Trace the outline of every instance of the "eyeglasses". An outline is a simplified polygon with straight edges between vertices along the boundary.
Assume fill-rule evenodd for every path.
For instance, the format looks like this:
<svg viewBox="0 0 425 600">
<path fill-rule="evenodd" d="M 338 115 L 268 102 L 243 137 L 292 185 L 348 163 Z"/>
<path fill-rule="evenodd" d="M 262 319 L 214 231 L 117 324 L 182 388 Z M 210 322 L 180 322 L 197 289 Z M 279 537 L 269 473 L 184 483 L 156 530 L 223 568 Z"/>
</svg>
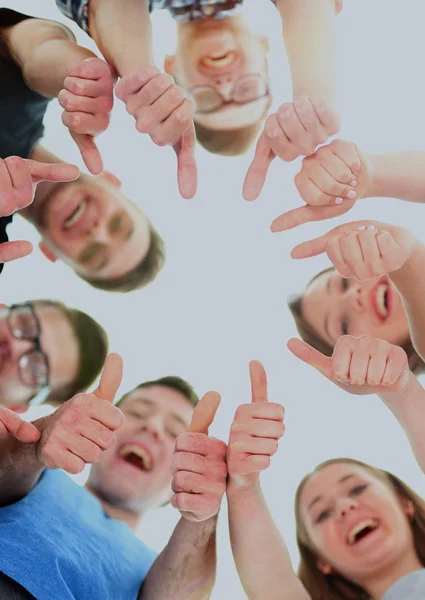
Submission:
<svg viewBox="0 0 425 600">
<path fill-rule="evenodd" d="M 226 100 L 214 86 L 206 85 L 192 87 L 188 92 L 195 105 L 197 113 L 205 114 L 215 112 L 225 105 L 235 103 L 241 105 L 248 104 L 269 95 L 269 82 L 263 75 L 257 74 L 250 74 L 238 78 L 235 82 L 230 99 Z"/>
<path fill-rule="evenodd" d="M 27 387 L 38 390 L 29 403 L 30 406 L 38 405 L 44 402 L 48 396 L 50 391 L 50 376 L 49 361 L 47 356 L 43 351 L 40 344 L 41 329 L 40 324 L 32 304 L 28 303 L 10 305 L 7 321 L 10 332 L 15 339 L 28 341 L 33 343 L 33 348 L 23 353 L 20 357 L 18 363 L 18 371 L 21 382 Z"/>
</svg>

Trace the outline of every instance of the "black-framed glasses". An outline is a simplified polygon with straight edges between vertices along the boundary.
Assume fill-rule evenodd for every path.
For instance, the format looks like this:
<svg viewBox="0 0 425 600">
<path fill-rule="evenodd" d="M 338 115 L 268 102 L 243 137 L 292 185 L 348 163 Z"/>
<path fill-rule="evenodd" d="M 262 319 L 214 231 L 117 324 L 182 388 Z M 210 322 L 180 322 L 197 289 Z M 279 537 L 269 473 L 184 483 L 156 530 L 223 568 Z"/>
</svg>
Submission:
<svg viewBox="0 0 425 600">
<path fill-rule="evenodd" d="M 241 105 L 247 104 L 253 102 L 269 95 L 270 90 L 268 80 L 262 74 L 250 74 L 239 77 L 235 82 L 230 98 L 226 99 L 214 86 L 206 85 L 196 86 L 189 89 L 188 94 L 194 103 L 197 113 L 204 114 L 215 112 L 225 105 L 235 103 Z"/>
<path fill-rule="evenodd" d="M 7 322 L 11 335 L 16 339 L 32 342 L 33 347 L 21 355 L 18 362 L 18 371 L 21 382 L 26 386 L 37 391 L 28 404 L 32 406 L 38 405 L 44 402 L 48 396 L 50 391 L 50 372 L 49 361 L 47 356 L 42 349 L 40 343 L 41 329 L 39 320 L 31 303 L 26 303 L 10 305 L 7 317 Z"/>
</svg>

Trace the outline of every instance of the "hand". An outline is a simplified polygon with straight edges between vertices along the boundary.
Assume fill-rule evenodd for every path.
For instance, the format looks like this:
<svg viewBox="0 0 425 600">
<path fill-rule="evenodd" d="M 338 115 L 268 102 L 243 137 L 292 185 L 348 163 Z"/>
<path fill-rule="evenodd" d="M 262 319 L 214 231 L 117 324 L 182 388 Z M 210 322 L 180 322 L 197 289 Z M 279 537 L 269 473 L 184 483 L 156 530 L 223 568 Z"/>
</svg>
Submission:
<svg viewBox="0 0 425 600">
<path fill-rule="evenodd" d="M 115 81 L 111 67 L 103 60 L 99 58 L 90 58 L 74 64 L 68 69 L 68 76 L 65 80 L 63 89 L 58 96 L 58 101 L 65 110 L 62 115 L 62 121 L 69 130 L 80 151 L 85 164 L 88 169 L 92 174 L 97 175 L 103 171 L 103 162 L 94 138 L 108 128 L 114 100 L 113 95 L 113 89 Z"/>
<path fill-rule="evenodd" d="M 267 383 L 266 374 L 261 363 L 254 361 L 250 363 L 250 372 L 252 396 L 251 404 L 240 405 L 237 410 L 231 428 L 227 454 L 227 460 L 229 475 L 229 485 L 233 485 L 239 488 L 250 488 L 258 482 L 260 471 L 265 470 L 270 466 L 271 457 L 275 454 L 278 448 L 278 440 L 283 436 L 285 429 L 283 422 L 284 416 L 284 409 L 282 405 L 269 402 L 267 392 Z"/>
<path fill-rule="evenodd" d="M 79 169 L 75 166 L 63 163 L 55 164 L 43 163 L 15 156 L 11 156 L 4 160 L 0 159 L 0 217 L 5 216 L 10 216 L 15 212 L 25 208 L 31 204 L 34 197 L 37 184 L 42 181 L 63 182 L 75 180 L 79 177 Z"/>
<path fill-rule="evenodd" d="M 368 196 L 372 180 L 372 166 L 369 157 L 361 151 L 354 143 L 341 140 L 334 140 L 328 145 L 321 147 L 312 155 L 303 160 L 301 171 L 295 176 L 295 184 L 302 199 L 308 206 L 295 209 L 283 214 L 274 220 L 271 227 L 273 232 L 283 231 L 311 221 L 318 221 L 336 217 L 348 212 L 354 205 L 357 199 Z"/>
<path fill-rule="evenodd" d="M 313 154 L 317 146 L 326 142 L 329 137 L 339 132 L 341 124 L 339 117 L 331 106 L 325 100 L 310 98 L 305 96 L 292 103 L 283 103 L 276 113 L 269 116 L 266 122 L 264 130 L 258 141 L 254 158 L 249 168 L 244 184 L 243 195 L 246 200 L 256 200 L 263 189 L 269 167 L 276 156 L 287 162 L 291 162 L 301 155 L 307 156 Z"/>
<path fill-rule="evenodd" d="M 41 437 L 36 448 L 37 457 L 39 461 L 45 468 L 54 469 L 60 468 L 72 474 L 80 473 L 87 464 L 96 463 L 100 460 L 104 451 L 112 447 L 115 442 L 115 431 L 122 425 L 123 419 L 122 412 L 112 404 L 122 378 L 122 358 L 116 354 L 111 354 L 107 357 L 101 379 L 98 388 L 92 393 L 79 394 L 64 404 L 51 415 L 36 422 L 37 426 L 41 433 Z"/>
<path fill-rule="evenodd" d="M 10 436 L 23 443 L 33 443 L 39 440 L 40 436 L 40 433 L 36 427 L 31 423 L 26 422 L 13 411 L 3 407 L 0 407 L 0 440 L 6 439 Z"/>
<path fill-rule="evenodd" d="M 299 259 L 326 253 L 333 264 L 343 278 L 354 278 L 360 281 L 365 281 L 388 274 L 401 268 L 409 258 L 418 242 L 411 233 L 400 227 L 374 222 L 358 221 L 337 227 L 327 234 L 313 240 L 301 244 L 294 248 L 291 254 L 293 258 Z"/>
<path fill-rule="evenodd" d="M 403 392 L 409 383 L 411 375 L 408 364 L 407 356 L 403 349 L 387 342 L 364 335 L 358 337 L 348 336 L 340 337 L 335 346 L 332 358 L 326 356 L 299 339 L 294 338 L 288 341 L 288 347 L 293 354 L 322 373 L 328 379 L 349 393 L 362 395 L 398 392 Z"/>
<path fill-rule="evenodd" d="M 172 145 L 178 159 L 178 178 L 180 193 L 185 198 L 191 198 L 195 195 L 197 187 L 197 171 L 194 153 L 196 139 L 193 119 L 195 108 L 192 102 L 187 98 L 183 89 L 176 85 L 172 77 L 164 74 L 154 67 L 146 67 L 122 78 L 116 87 L 116 96 L 126 104 L 127 112 L 135 118 L 137 131 L 149 135 L 154 143 L 160 146 Z"/>
<path fill-rule="evenodd" d="M 225 460 L 227 447 L 225 443 L 220 440 L 208 436 L 208 429 L 214 418 L 220 402 L 220 395 L 215 392 L 209 392 L 203 397 L 195 408 L 189 430 L 177 437 L 172 463 L 172 489 L 174 494 L 171 500 L 172 506 L 178 509 L 183 517 L 191 521 L 200 522 L 208 520 L 218 514 L 223 496 L 226 489 L 227 469 Z"/>
</svg>

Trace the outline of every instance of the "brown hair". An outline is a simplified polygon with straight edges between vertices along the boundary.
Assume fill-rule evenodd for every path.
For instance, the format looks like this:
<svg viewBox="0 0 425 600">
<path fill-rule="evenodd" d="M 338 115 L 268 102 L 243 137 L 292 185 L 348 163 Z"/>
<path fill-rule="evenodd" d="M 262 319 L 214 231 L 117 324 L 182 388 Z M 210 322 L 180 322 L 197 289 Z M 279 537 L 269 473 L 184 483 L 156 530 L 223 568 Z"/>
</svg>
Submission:
<svg viewBox="0 0 425 600">
<path fill-rule="evenodd" d="M 294 319 L 296 327 L 301 338 L 303 340 L 310 345 L 326 356 L 332 356 L 333 348 L 319 336 L 313 328 L 305 319 L 302 310 L 302 294 L 291 298 L 288 302 L 288 306 Z M 405 343 L 400 345 L 407 354 L 410 370 L 417 376 L 425 372 L 425 363 L 417 353 L 409 336 Z M 307 286 L 307 288 L 319 277 L 335 269 L 331 267 L 320 272 L 311 279 Z"/>
<path fill-rule="evenodd" d="M 105 279 L 99 280 L 82 277 L 89 284 L 98 289 L 105 291 L 127 293 L 144 287 L 154 280 L 164 265 L 165 259 L 165 250 L 164 243 L 158 232 L 149 223 L 150 237 L 150 243 L 148 251 L 138 265 L 128 272 L 116 279 Z"/>
<path fill-rule="evenodd" d="M 65 402 L 78 393 L 85 391 L 96 379 L 100 373 L 104 365 L 108 350 L 108 336 L 100 324 L 87 314 L 79 310 L 70 308 L 61 302 L 49 300 L 36 300 L 30 302 L 37 308 L 54 308 L 61 312 L 71 325 L 78 347 L 78 369 L 75 378 L 64 388 L 51 391 L 46 402 L 56 405 Z"/>
<path fill-rule="evenodd" d="M 338 458 L 329 460 L 317 466 L 313 472 L 305 476 L 297 490 L 295 500 L 295 515 L 297 531 L 297 542 L 301 558 L 298 573 L 299 578 L 310 595 L 312 600 L 369 600 L 369 596 L 364 589 L 351 582 L 341 575 L 334 572 L 325 576 L 319 569 L 317 563 L 317 554 L 309 537 L 301 516 L 300 507 L 300 497 L 306 483 L 310 478 L 312 474 L 317 472 L 329 465 L 346 462 L 360 466 L 368 470 L 375 477 L 386 484 L 396 494 L 401 498 L 410 501 L 414 508 L 414 514 L 411 525 L 416 552 L 421 563 L 425 566 L 425 501 L 405 483 L 393 474 L 354 459 Z"/>
<path fill-rule="evenodd" d="M 194 389 L 187 381 L 177 376 L 166 376 L 161 378 L 141 383 L 132 390 L 123 396 L 116 404 L 117 407 L 136 390 L 156 386 L 160 386 L 172 389 L 178 392 L 182 395 L 195 407 L 199 403 L 199 398 Z"/>
</svg>

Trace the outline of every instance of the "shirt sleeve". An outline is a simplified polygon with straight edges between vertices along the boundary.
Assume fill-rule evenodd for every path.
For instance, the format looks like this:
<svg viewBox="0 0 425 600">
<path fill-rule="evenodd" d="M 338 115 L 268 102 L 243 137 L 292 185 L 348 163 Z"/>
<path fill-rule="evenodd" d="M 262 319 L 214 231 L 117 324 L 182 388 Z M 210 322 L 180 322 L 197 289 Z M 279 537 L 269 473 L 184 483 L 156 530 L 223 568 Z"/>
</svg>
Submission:
<svg viewBox="0 0 425 600">
<path fill-rule="evenodd" d="M 75 22 L 83 31 L 89 35 L 89 6 L 90 0 L 56 0 L 56 4 L 60 11 L 67 17 Z"/>
</svg>

